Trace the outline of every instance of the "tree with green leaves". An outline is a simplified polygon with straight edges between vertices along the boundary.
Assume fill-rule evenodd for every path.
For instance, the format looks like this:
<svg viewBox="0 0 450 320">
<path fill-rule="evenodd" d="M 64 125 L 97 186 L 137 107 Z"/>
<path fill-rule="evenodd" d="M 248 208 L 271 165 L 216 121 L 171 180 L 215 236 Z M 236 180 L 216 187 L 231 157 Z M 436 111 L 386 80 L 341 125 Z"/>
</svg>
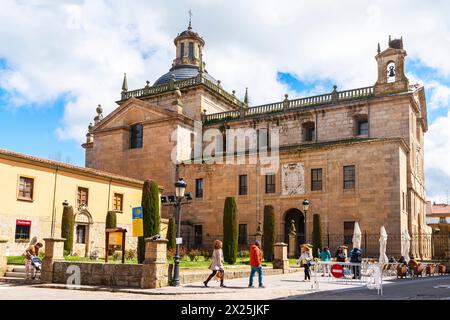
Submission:
<svg viewBox="0 0 450 320">
<path fill-rule="evenodd" d="M 275 233 L 275 218 L 274 207 L 271 205 L 266 205 L 264 208 L 263 236 L 263 253 L 265 261 L 272 261 L 274 253 Z"/>
<path fill-rule="evenodd" d="M 225 200 L 223 215 L 223 249 L 224 259 L 227 263 L 232 264 L 236 263 L 238 250 L 238 210 L 235 198 L 233 197 L 227 197 Z"/>
<path fill-rule="evenodd" d="M 74 214 L 73 207 L 71 206 L 64 206 L 62 218 L 61 231 L 61 238 L 62 238 L 66 239 L 64 243 L 64 251 L 68 252 L 68 254 L 71 254 L 73 250 L 74 230 L 75 219 Z"/>
<path fill-rule="evenodd" d="M 117 216 L 115 211 L 108 211 L 106 218 L 105 228 L 108 229 L 113 229 L 117 228 Z"/>
<path fill-rule="evenodd" d="M 145 260 L 145 238 L 160 234 L 160 202 L 159 185 L 154 181 L 150 180 L 146 180 L 144 183 L 142 196 L 143 220 L 143 236 L 138 238 L 138 262 L 141 263 Z"/>
<path fill-rule="evenodd" d="M 168 242 L 167 247 L 168 250 L 177 248 L 176 247 L 176 228 L 175 219 L 170 217 L 168 225 L 167 238 Z"/>
<path fill-rule="evenodd" d="M 312 235 L 313 243 L 313 255 L 314 257 L 318 257 L 318 249 L 322 250 L 323 249 L 322 238 L 322 233 L 320 219 L 320 215 L 318 214 L 314 214 L 313 217 L 313 231 Z"/>
</svg>

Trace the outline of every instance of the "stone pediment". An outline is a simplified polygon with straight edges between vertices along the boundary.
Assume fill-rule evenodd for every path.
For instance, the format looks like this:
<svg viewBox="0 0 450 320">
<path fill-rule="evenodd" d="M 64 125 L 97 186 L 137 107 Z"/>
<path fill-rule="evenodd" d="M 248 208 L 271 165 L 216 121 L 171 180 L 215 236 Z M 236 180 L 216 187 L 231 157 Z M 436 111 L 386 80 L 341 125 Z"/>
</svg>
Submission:
<svg viewBox="0 0 450 320">
<path fill-rule="evenodd" d="M 139 122 L 160 120 L 174 117 L 176 115 L 169 111 L 161 109 L 152 105 L 147 102 L 133 98 L 120 106 L 106 117 L 93 129 L 93 134 L 97 131 L 131 125 Z"/>
</svg>

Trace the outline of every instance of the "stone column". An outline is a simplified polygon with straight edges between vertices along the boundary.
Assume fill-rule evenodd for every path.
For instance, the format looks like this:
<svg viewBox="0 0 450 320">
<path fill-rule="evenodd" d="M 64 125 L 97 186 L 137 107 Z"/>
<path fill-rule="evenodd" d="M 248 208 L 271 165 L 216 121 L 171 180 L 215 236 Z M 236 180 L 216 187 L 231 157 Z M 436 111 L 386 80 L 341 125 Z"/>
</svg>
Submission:
<svg viewBox="0 0 450 320">
<path fill-rule="evenodd" d="M 60 261 L 64 261 L 64 241 L 67 239 L 59 238 L 45 238 L 45 256 L 43 260 L 42 267 L 41 279 L 43 282 L 47 282 L 51 283 L 53 280 L 53 268 L 54 262 Z"/>
<path fill-rule="evenodd" d="M 289 257 L 295 257 L 296 253 L 296 235 L 289 234 L 289 246 L 288 244 L 289 252 Z"/>
<path fill-rule="evenodd" d="M 148 237 L 145 241 L 145 259 L 142 267 L 141 288 L 158 288 L 163 287 L 168 285 L 168 274 L 167 251 L 167 246 L 168 240 L 166 239 L 153 240 Z"/>
<path fill-rule="evenodd" d="M 7 268 L 6 246 L 8 240 L 9 239 L 1 237 L 0 238 L 0 277 L 2 277 L 5 275 Z"/>
<path fill-rule="evenodd" d="M 273 269 L 282 269 L 284 274 L 284 271 L 289 269 L 289 261 L 287 257 L 287 244 L 281 242 L 279 243 L 275 243 L 274 246 L 274 254 Z"/>
</svg>

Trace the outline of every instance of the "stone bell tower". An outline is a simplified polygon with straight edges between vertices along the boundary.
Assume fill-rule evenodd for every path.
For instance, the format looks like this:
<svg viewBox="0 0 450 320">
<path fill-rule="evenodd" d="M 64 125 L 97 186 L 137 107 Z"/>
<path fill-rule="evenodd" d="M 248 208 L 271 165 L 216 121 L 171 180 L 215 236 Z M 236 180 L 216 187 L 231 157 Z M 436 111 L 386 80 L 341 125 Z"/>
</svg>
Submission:
<svg viewBox="0 0 450 320">
<path fill-rule="evenodd" d="M 404 64 L 405 58 L 407 54 L 403 47 L 403 39 L 393 39 L 389 36 L 388 48 L 381 52 L 379 43 L 378 46 L 378 53 L 375 58 L 376 58 L 378 66 L 378 79 L 375 85 L 375 95 L 380 95 L 392 93 L 406 92 L 409 88 L 409 81 L 405 75 Z"/>
</svg>

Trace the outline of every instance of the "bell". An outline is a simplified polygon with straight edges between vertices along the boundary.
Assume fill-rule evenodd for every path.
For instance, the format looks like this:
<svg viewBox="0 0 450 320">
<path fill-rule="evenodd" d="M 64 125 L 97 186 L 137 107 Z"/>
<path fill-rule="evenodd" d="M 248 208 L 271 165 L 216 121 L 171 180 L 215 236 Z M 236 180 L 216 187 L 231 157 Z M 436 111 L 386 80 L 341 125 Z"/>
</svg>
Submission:
<svg viewBox="0 0 450 320">
<path fill-rule="evenodd" d="M 395 73 L 394 68 L 395 68 L 394 66 L 390 66 L 389 69 L 388 76 L 391 77 L 395 77 Z"/>
</svg>

